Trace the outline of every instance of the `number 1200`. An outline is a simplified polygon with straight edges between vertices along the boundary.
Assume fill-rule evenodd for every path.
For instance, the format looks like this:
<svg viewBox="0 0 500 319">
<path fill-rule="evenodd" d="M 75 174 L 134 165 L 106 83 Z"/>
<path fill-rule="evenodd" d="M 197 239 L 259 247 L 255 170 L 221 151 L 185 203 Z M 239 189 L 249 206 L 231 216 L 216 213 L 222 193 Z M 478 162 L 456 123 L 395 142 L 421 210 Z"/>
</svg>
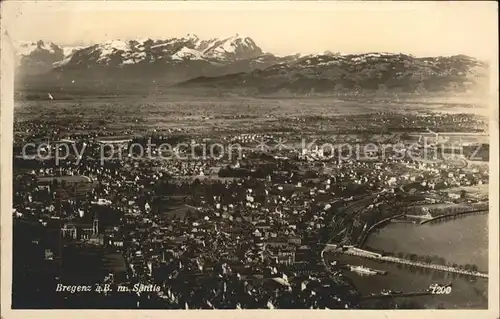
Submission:
<svg viewBox="0 0 500 319">
<path fill-rule="evenodd" d="M 441 295 L 446 294 L 450 294 L 452 290 L 452 287 L 448 286 L 449 287 L 445 287 L 437 286 L 432 288 L 432 294 L 436 294 Z"/>
</svg>

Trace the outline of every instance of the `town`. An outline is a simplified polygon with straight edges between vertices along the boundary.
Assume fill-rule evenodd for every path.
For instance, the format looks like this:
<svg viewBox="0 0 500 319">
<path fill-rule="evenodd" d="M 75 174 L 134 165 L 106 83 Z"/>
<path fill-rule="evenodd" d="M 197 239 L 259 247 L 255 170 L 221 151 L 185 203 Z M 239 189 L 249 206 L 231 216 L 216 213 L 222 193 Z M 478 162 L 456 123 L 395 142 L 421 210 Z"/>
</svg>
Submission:
<svg viewBox="0 0 500 319">
<path fill-rule="evenodd" d="M 436 116 L 403 115 L 383 112 L 376 115 L 369 130 L 381 132 L 376 137 L 358 130 L 370 120 L 367 116 L 352 115 L 337 118 L 314 118 L 315 129 L 308 137 L 282 129 L 249 132 L 229 130 L 225 132 L 163 131 L 117 130 L 92 133 L 92 124 L 49 124 L 37 119 L 15 122 L 13 206 L 16 269 L 25 269 L 13 287 L 13 294 L 26 294 L 44 298 L 46 307 L 76 307 L 82 300 L 98 308 L 162 308 L 181 309 L 312 308 L 333 309 L 360 308 L 363 297 L 351 280 L 344 262 L 331 262 L 332 258 L 366 247 L 365 242 L 371 233 L 391 222 L 425 223 L 488 210 L 488 197 L 472 193 L 488 188 L 488 143 L 480 140 L 481 119 L 467 114 Z M 57 285 L 97 285 L 112 287 L 93 295 L 57 291 Z M 461 141 L 442 142 L 436 133 L 428 133 L 429 127 L 435 131 L 453 127 Z M 481 275 L 475 265 L 454 265 L 458 272 Z M 349 122 L 349 131 L 326 130 L 334 121 Z M 303 133 L 311 119 L 306 116 L 292 119 Z M 421 262 L 447 266 L 443 260 L 422 255 Z M 372 147 L 398 144 L 399 148 Z M 470 135 L 476 143 L 462 142 Z M 405 256 L 383 257 L 394 261 Z M 354 145 L 348 151 L 340 145 Z M 446 157 L 457 148 L 460 152 Z M 485 160 L 471 159 L 481 155 Z M 367 255 L 359 254 L 361 262 Z"/>
</svg>

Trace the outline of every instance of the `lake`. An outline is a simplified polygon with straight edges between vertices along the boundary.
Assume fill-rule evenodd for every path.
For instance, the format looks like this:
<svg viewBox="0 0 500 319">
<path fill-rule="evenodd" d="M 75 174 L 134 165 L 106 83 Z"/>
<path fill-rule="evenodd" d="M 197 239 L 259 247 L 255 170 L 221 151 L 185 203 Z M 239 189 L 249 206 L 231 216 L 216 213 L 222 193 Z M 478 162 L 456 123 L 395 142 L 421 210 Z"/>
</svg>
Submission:
<svg viewBox="0 0 500 319">
<path fill-rule="evenodd" d="M 488 213 L 463 216 L 455 219 L 421 225 L 412 223 L 394 222 L 372 233 L 367 240 L 366 247 L 385 251 L 411 253 L 419 255 L 438 255 L 445 258 L 447 262 L 461 264 L 475 264 L 483 273 L 488 271 Z M 327 252 L 325 256 L 327 260 L 331 261 L 335 260 L 343 264 L 362 265 L 371 268 L 388 271 L 387 275 L 364 276 L 346 270 L 345 275 L 350 279 L 362 295 L 379 294 L 384 289 L 407 292 L 425 291 L 432 283 L 444 284 L 453 283 L 452 292 L 448 295 L 436 295 L 411 297 L 411 300 L 427 308 L 443 307 L 449 309 L 484 309 L 488 307 L 488 279 L 460 275 L 427 269 L 418 268 L 346 255 L 339 255 Z M 369 302 L 368 307 L 373 306 Z"/>
<path fill-rule="evenodd" d="M 383 262 L 346 255 L 337 255 L 328 252 L 324 254 L 327 261 L 331 261 L 336 260 L 341 263 L 356 265 L 363 265 L 370 268 L 388 271 L 387 275 L 364 276 L 347 270 L 345 274 L 352 282 L 358 291 L 365 296 L 372 293 L 379 294 L 383 288 L 407 293 L 412 292 L 420 292 L 425 290 L 433 283 L 444 285 L 452 282 L 452 292 L 448 295 L 431 295 L 405 298 L 417 303 L 423 308 L 427 308 L 434 309 L 440 307 L 447 309 L 487 309 L 488 305 L 488 279 L 465 276 L 427 269 L 418 268 Z M 404 298 L 397 298 L 396 301 L 400 301 Z"/>
<path fill-rule="evenodd" d="M 379 230 L 372 233 L 367 240 L 365 247 L 396 253 L 398 252 L 411 253 L 424 256 L 429 255 L 437 255 L 444 258 L 447 262 L 459 264 L 463 265 L 468 264 L 475 264 L 481 272 L 488 272 L 488 213 L 483 214 L 467 215 L 451 220 L 427 223 L 422 225 L 409 223 L 392 223 Z"/>
</svg>

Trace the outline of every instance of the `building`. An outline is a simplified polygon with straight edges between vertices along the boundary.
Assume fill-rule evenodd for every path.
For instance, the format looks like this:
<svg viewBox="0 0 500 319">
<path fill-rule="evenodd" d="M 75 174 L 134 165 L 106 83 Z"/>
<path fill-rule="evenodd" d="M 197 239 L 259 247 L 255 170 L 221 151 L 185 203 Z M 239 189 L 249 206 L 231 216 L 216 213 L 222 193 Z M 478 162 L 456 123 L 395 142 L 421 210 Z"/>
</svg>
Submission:
<svg viewBox="0 0 500 319">
<path fill-rule="evenodd" d="M 63 238 L 66 238 L 77 239 L 77 227 L 73 224 L 64 224 L 63 228 L 61 228 L 61 234 Z"/>
<path fill-rule="evenodd" d="M 66 223 L 60 230 L 62 238 L 69 239 L 98 242 L 103 242 L 104 236 L 100 236 L 103 238 L 99 238 L 99 222 L 97 218 L 94 218 L 92 224 L 76 223 Z"/>
<path fill-rule="evenodd" d="M 277 255 L 277 263 L 287 265 L 291 265 L 295 263 L 295 251 L 291 250 L 281 250 L 283 251 L 279 251 Z"/>
</svg>

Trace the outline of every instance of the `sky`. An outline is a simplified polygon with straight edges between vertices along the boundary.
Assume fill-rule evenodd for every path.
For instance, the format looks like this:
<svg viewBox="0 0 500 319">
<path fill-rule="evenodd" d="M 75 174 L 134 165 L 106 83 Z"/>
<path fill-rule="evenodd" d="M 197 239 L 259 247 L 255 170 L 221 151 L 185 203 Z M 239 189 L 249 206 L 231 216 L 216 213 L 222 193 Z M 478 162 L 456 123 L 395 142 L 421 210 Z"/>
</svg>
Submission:
<svg viewBox="0 0 500 319">
<path fill-rule="evenodd" d="M 13 40 L 35 41 L 40 39 L 64 45 L 92 44 L 111 39 L 158 38 L 179 37 L 191 32 L 201 38 L 226 37 L 237 34 L 251 37 L 264 51 L 280 55 L 300 53 L 305 54 L 327 51 L 349 53 L 374 52 L 398 52 L 422 56 L 465 54 L 483 59 L 490 59 L 497 56 L 498 47 L 497 24 L 497 2 L 336 2 L 288 1 L 237 2 L 221 1 L 216 3 L 201 1 L 165 2 L 77 1 L 73 2 L 43 1 L 30 2 L 8 1 L 2 4 L 2 21 Z"/>
</svg>

